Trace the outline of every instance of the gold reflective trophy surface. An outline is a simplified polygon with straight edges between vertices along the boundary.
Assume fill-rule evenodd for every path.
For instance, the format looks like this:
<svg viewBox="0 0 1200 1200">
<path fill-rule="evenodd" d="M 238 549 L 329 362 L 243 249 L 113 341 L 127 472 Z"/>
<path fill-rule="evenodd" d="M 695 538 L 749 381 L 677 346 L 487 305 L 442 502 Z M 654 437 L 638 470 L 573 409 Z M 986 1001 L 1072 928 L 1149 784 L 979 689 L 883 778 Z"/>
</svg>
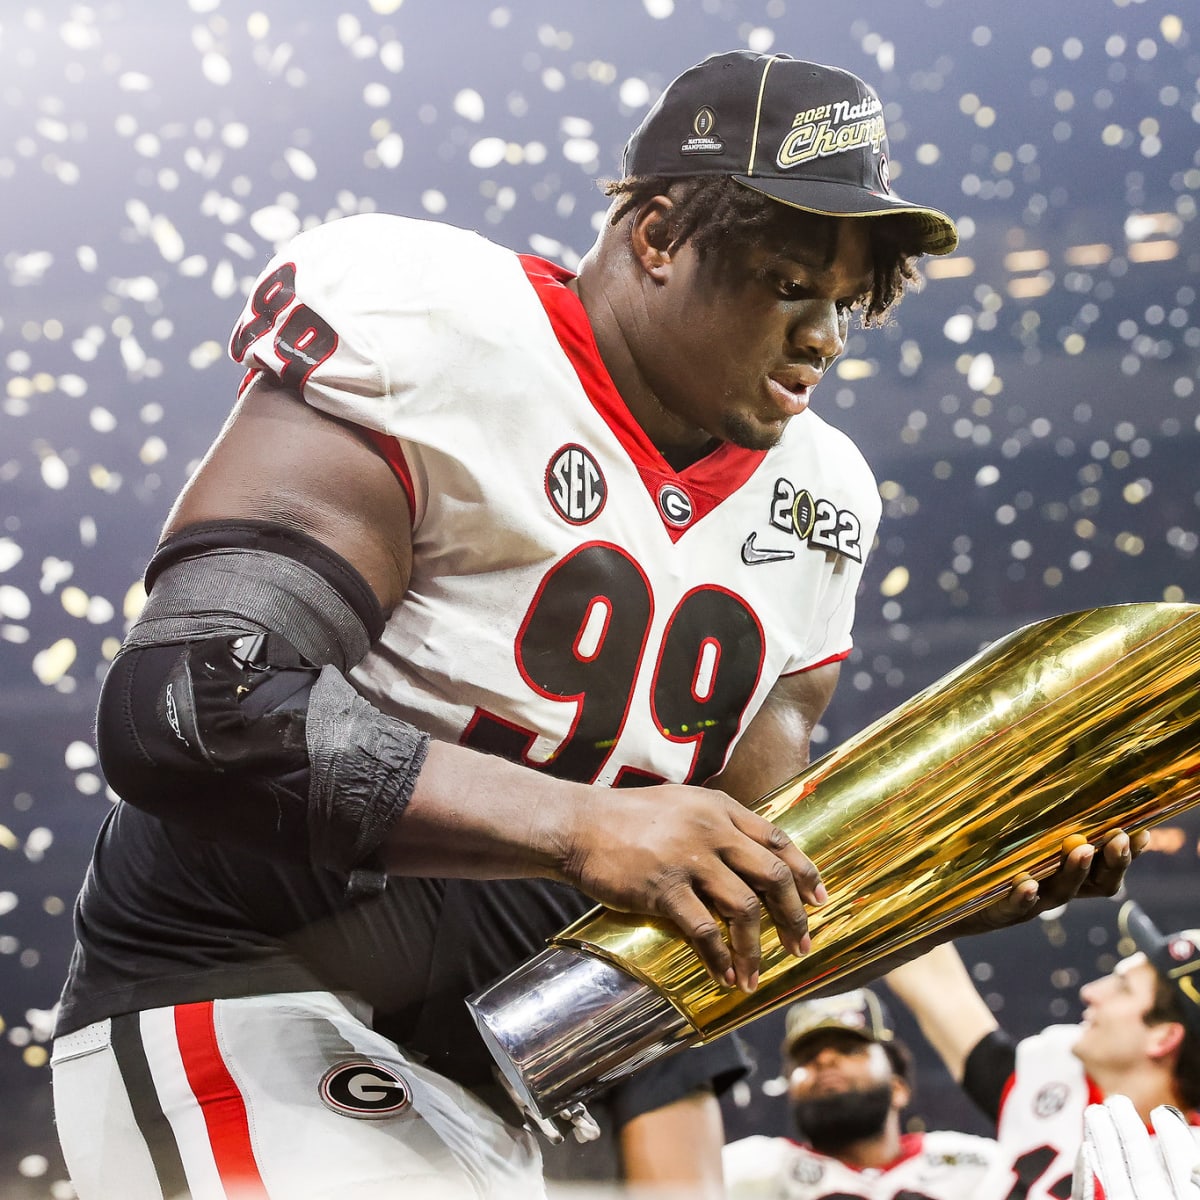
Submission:
<svg viewBox="0 0 1200 1200">
<path fill-rule="evenodd" d="M 751 806 L 784 829 L 820 869 L 830 901 L 808 915 L 814 950 L 801 960 L 786 954 L 765 911 L 759 988 L 751 996 L 713 984 L 693 950 L 670 925 L 597 908 L 559 934 L 551 945 L 576 948 L 611 962 L 667 998 L 703 1041 L 721 1035 L 803 995 L 836 989 L 837 982 L 968 916 L 1004 894 L 1021 872 L 1044 878 L 1059 864 L 1063 839 L 1075 833 L 1094 843 L 1115 826 L 1135 833 L 1200 802 L 1200 605 L 1144 603 L 1105 607 L 1042 620 L 998 641 Z"/>
</svg>

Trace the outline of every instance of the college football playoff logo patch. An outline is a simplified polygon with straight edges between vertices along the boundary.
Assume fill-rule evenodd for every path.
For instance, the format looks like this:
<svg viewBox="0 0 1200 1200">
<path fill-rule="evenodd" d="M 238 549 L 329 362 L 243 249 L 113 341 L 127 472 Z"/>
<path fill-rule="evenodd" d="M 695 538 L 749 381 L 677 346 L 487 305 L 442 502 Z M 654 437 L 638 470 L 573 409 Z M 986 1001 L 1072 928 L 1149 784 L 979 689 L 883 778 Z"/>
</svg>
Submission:
<svg viewBox="0 0 1200 1200">
<path fill-rule="evenodd" d="M 384 1119 L 398 1115 L 411 1107 L 412 1097 L 408 1083 L 392 1070 L 366 1059 L 358 1059 L 339 1063 L 328 1071 L 319 1083 L 319 1096 L 326 1107 L 339 1114 L 362 1119 Z"/>
<path fill-rule="evenodd" d="M 722 154 L 725 148 L 723 140 L 715 135 L 716 117 L 712 108 L 706 105 L 698 109 L 693 118 L 692 127 L 692 136 L 686 139 L 680 146 L 680 154 L 685 155 L 708 154 Z"/>
</svg>

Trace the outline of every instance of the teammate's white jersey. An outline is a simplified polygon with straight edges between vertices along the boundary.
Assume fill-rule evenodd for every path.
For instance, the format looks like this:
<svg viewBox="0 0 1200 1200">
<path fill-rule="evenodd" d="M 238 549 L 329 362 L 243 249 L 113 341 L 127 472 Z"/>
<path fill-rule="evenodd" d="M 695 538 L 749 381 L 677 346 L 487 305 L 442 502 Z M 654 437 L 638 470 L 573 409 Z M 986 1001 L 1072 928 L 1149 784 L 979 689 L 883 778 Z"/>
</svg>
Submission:
<svg viewBox="0 0 1200 1200">
<path fill-rule="evenodd" d="M 672 469 L 633 419 L 605 369 L 568 272 L 453 227 L 385 215 L 348 217 L 303 233 L 273 259 L 256 286 L 230 343 L 233 356 L 249 368 L 248 387 L 263 368 L 297 388 L 312 406 L 366 428 L 405 486 L 411 509 L 415 565 L 409 591 L 353 679 L 373 702 L 439 736 L 600 784 L 666 779 L 699 783 L 716 773 L 778 677 L 847 655 L 855 594 L 880 515 L 880 501 L 870 470 L 850 440 L 810 411 L 793 418 L 778 446 L 761 453 L 725 444 L 680 473 Z"/>
<path fill-rule="evenodd" d="M 958 1200 L 1008 1200 L 1016 1179 L 998 1145 L 993 1140 L 953 1131 L 903 1135 L 901 1156 L 886 1168 L 860 1170 L 785 1138 L 754 1136 L 727 1145 L 722 1153 L 728 1200 Z"/>
<path fill-rule="evenodd" d="M 1083 1114 L 1088 1103 L 1102 1103 L 1103 1095 L 1089 1078 L 1072 1048 L 1080 1033 L 1079 1025 L 1055 1025 L 1017 1043 L 1014 1073 L 1002 1099 L 996 1136 L 1021 1178 L 1028 1184 L 1028 1200 L 1052 1200 L 1070 1195 L 1071 1178 L 1083 1136 Z"/>
</svg>

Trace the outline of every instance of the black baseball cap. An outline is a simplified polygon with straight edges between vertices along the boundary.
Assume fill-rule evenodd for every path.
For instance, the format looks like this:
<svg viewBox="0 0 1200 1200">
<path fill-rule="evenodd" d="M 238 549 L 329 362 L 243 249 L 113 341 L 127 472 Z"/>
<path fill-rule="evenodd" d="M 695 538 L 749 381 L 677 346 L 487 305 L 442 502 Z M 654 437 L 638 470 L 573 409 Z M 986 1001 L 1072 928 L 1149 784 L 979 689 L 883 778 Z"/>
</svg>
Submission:
<svg viewBox="0 0 1200 1200">
<path fill-rule="evenodd" d="M 627 142 L 623 159 L 623 176 L 688 177 L 720 174 L 791 207 L 814 213 L 842 217 L 866 217 L 899 214 L 911 216 L 921 252 L 935 255 L 951 254 L 959 240 L 955 224 L 944 212 L 903 199 L 890 190 L 889 147 L 879 98 L 864 80 L 845 70 L 777 55 L 738 50 L 711 56 L 680 74 L 666 89 Z"/>
<path fill-rule="evenodd" d="M 894 1030 L 887 1008 L 876 994 L 869 989 L 861 988 L 853 991 L 799 1002 L 791 1006 L 786 1012 L 783 1051 L 786 1055 L 795 1050 L 798 1044 L 816 1033 L 827 1030 L 846 1031 L 857 1035 L 865 1041 L 888 1043 L 894 1039 Z"/>
<path fill-rule="evenodd" d="M 1176 997 L 1183 1023 L 1192 1034 L 1200 1036 L 1200 930 L 1192 929 L 1163 935 L 1135 901 L 1126 901 L 1118 913 L 1118 923 L 1121 933 L 1132 940 L 1137 949 L 1142 951 L 1158 975 L 1169 984 Z"/>
</svg>

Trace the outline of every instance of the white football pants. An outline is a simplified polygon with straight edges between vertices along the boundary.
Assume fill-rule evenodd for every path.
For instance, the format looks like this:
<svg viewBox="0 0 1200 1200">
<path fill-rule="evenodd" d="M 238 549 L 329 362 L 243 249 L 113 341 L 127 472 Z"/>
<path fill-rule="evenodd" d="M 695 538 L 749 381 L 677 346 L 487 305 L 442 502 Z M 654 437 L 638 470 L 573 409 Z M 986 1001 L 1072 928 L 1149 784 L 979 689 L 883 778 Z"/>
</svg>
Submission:
<svg viewBox="0 0 1200 1200">
<path fill-rule="evenodd" d="M 510 1125 L 463 1087 L 408 1060 L 394 1043 L 371 1030 L 338 998 L 326 992 L 304 992 L 179 1005 L 112 1018 L 56 1039 L 52 1059 L 56 1123 L 66 1162 L 80 1200 L 369 1200 L 390 1196 L 418 1200 L 537 1200 L 545 1196 L 535 1135 Z"/>
</svg>

